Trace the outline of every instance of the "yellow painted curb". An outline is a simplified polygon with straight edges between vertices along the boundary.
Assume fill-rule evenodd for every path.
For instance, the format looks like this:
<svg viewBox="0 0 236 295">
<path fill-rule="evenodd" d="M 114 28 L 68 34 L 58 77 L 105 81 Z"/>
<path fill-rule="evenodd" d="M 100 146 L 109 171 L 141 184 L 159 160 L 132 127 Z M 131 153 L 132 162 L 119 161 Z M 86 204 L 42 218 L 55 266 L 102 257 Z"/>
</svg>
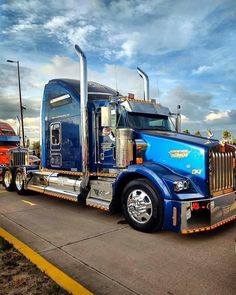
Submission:
<svg viewBox="0 0 236 295">
<path fill-rule="evenodd" d="M 79 295 L 89 295 L 93 294 L 76 281 L 67 275 L 45 259 L 33 250 L 28 246 L 0 227 L 0 236 L 2 237 L 10 243 L 20 252 L 26 257 L 34 264 L 40 269 L 47 274 L 50 278 L 67 291 L 72 294 Z"/>
</svg>

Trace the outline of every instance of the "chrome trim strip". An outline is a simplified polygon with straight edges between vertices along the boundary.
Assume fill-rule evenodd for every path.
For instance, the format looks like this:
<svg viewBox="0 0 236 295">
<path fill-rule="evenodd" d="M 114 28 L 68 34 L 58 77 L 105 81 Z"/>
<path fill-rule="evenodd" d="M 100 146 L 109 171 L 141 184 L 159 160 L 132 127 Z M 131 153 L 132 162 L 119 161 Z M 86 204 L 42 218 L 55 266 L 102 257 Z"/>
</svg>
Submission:
<svg viewBox="0 0 236 295">
<path fill-rule="evenodd" d="M 102 95 L 113 96 L 113 94 L 109 93 L 95 92 L 88 92 L 88 95 L 92 94 L 97 95 Z"/>
</svg>

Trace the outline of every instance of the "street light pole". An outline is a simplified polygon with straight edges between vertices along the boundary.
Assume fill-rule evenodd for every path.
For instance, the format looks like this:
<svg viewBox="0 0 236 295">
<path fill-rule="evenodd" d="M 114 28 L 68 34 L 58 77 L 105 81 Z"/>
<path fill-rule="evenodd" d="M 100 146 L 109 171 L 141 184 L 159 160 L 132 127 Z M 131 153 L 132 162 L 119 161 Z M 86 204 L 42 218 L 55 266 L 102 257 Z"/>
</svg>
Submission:
<svg viewBox="0 0 236 295">
<path fill-rule="evenodd" d="M 19 61 L 17 61 L 17 65 L 18 79 L 19 92 L 20 104 L 21 120 L 22 135 L 23 141 L 23 147 L 25 147 L 25 142 L 24 129 L 23 114 L 23 107 L 22 102 L 21 89 L 20 74 L 19 65 Z"/>
<path fill-rule="evenodd" d="M 22 104 L 21 87 L 20 76 L 19 61 L 7 60 L 7 62 L 14 63 L 18 64 L 17 65 L 18 82 L 19 91 L 20 107 L 21 123 L 22 135 L 22 139 L 23 147 L 25 147 L 25 143 L 24 128 L 23 114 L 23 110 L 24 108 Z"/>
</svg>

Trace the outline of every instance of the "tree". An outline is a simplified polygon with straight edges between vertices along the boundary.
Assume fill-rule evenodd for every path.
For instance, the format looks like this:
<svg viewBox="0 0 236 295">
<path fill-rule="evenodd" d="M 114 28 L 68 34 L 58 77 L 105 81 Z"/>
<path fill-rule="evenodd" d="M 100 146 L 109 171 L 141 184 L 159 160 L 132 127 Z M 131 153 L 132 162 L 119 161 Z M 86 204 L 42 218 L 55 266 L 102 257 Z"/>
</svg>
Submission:
<svg viewBox="0 0 236 295">
<path fill-rule="evenodd" d="M 200 136 L 201 137 L 202 136 L 200 131 L 198 131 L 200 130 L 196 131 L 194 135 L 196 136 Z"/>
<path fill-rule="evenodd" d="M 33 142 L 33 150 L 38 151 L 40 150 L 40 141 L 37 141 Z"/>
<path fill-rule="evenodd" d="M 190 134 L 189 130 L 187 129 L 183 131 L 183 133 L 188 134 Z"/>
<path fill-rule="evenodd" d="M 223 139 L 228 139 L 232 138 L 232 136 L 230 132 L 226 130 L 224 130 L 222 135 Z"/>
</svg>

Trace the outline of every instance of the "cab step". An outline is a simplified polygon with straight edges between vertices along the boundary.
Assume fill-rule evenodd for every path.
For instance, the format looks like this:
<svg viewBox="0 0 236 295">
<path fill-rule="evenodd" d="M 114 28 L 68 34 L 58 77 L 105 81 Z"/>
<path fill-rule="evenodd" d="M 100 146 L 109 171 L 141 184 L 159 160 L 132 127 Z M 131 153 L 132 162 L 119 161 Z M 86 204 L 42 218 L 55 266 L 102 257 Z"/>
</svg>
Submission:
<svg viewBox="0 0 236 295">
<path fill-rule="evenodd" d="M 89 206 L 101 209 L 102 210 L 109 211 L 111 202 L 112 200 L 112 192 L 113 194 L 112 186 L 114 182 L 114 179 L 107 178 L 104 180 L 99 178 L 99 179 L 90 181 L 90 190 L 88 196 L 86 200 L 86 205 Z"/>
</svg>

